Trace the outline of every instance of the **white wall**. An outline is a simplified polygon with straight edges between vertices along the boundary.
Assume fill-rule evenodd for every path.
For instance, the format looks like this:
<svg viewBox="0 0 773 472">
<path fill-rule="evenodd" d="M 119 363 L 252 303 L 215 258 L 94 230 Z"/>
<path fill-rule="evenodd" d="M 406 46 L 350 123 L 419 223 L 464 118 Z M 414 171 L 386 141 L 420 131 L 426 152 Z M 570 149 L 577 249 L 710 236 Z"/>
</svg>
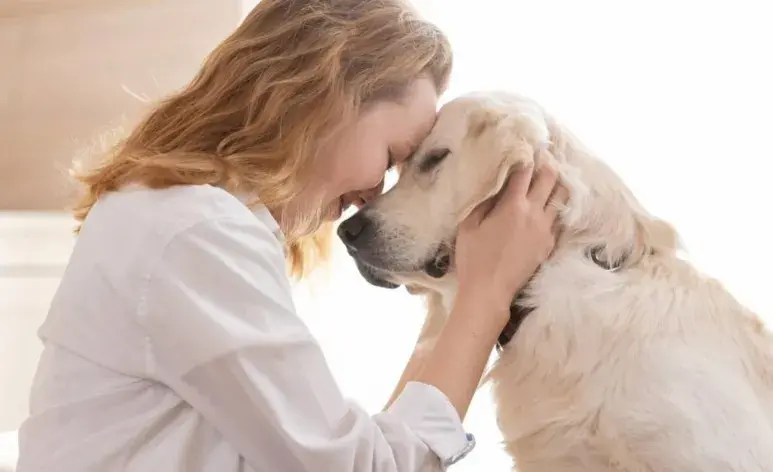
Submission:
<svg viewBox="0 0 773 472">
<path fill-rule="evenodd" d="M 0 214 L 0 432 L 16 429 L 27 413 L 28 392 L 41 346 L 36 335 L 37 328 L 42 322 L 71 249 L 71 222 L 67 215 L 51 214 Z"/>
<path fill-rule="evenodd" d="M 66 171 L 73 157 L 83 148 L 91 146 L 98 135 L 118 126 L 132 123 L 143 110 L 144 104 L 125 90 L 153 99 L 182 85 L 190 79 L 209 50 L 236 25 L 240 18 L 240 0 L 108 0 L 18 0 L 0 2 L 0 206 L 0 210 L 58 210 L 64 207 L 71 190 L 66 179 Z"/>
</svg>

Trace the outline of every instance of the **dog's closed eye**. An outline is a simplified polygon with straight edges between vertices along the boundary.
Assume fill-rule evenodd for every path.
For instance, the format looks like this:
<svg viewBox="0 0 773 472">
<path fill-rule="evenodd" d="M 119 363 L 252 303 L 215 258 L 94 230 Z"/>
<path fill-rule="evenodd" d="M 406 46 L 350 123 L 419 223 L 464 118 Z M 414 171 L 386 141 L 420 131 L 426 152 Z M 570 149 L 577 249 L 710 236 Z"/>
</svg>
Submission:
<svg viewBox="0 0 773 472">
<path fill-rule="evenodd" d="M 419 165 L 419 171 L 423 173 L 429 172 L 436 167 L 450 154 L 450 150 L 447 148 L 438 148 L 430 151 L 424 156 L 422 161 Z"/>
</svg>

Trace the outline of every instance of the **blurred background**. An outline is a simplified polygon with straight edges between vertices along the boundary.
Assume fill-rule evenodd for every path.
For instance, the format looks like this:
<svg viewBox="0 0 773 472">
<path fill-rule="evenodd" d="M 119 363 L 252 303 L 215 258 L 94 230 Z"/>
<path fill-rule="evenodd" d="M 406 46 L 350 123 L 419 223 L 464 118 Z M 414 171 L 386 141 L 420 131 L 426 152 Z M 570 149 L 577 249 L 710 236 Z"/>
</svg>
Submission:
<svg viewBox="0 0 773 472">
<path fill-rule="evenodd" d="M 671 221 L 681 232 L 690 257 L 766 320 L 773 321 L 770 268 L 773 264 L 770 184 L 773 165 L 773 66 L 773 7 L 768 0 L 651 0 L 647 2 L 612 0 L 478 0 L 471 2 L 416 0 L 415 4 L 450 35 L 456 52 L 455 72 L 445 100 L 474 89 L 506 89 L 535 97 L 622 175 L 649 210 Z M 65 210 L 73 193 L 66 172 L 73 158 L 100 147 L 118 128 L 131 126 L 151 101 L 187 83 L 209 50 L 235 27 L 256 0 L 0 0 L 0 471 L 13 470 L 16 451 L 15 432 L 27 414 L 27 394 L 41 347 L 36 335 L 73 244 L 72 222 Z M 373 413 L 387 400 L 409 355 L 422 320 L 422 303 L 402 291 L 377 290 L 363 282 L 341 248 L 337 246 L 332 266 L 297 288 L 298 308 L 318 337 L 345 392 Z M 466 425 L 478 438 L 478 448 L 453 470 L 508 470 L 509 460 L 501 450 L 492 407 L 485 388 L 472 406 Z"/>
</svg>

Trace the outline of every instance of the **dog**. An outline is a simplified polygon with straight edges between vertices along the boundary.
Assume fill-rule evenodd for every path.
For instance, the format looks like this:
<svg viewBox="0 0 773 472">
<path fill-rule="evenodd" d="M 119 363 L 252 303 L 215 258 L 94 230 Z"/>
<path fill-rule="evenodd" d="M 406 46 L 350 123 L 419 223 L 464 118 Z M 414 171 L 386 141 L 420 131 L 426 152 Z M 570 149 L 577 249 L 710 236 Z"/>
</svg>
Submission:
<svg viewBox="0 0 773 472">
<path fill-rule="evenodd" d="M 769 333 L 756 315 L 739 303 L 719 282 L 699 272 L 682 255 L 679 235 L 671 224 L 648 213 L 616 173 L 588 150 L 570 131 L 530 98 L 503 92 L 477 92 L 451 100 L 440 109 L 435 126 L 414 155 L 405 163 L 395 186 L 341 224 L 337 231 L 367 282 L 386 288 L 405 286 L 428 297 L 429 311 L 421 343 L 430 346 L 448 315 L 457 287 L 452 253 L 459 223 L 480 203 L 499 194 L 512 171 L 526 165 L 553 165 L 570 195 L 559 215 L 561 231 L 552 254 L 515 298 L 509 326 L 500 337 L 498 358 L 489 374 L 504 446 L 520 472 L 563 472 L 586 471 L 666 472 L 773 471 L 773 344 Z"/>
</svg>

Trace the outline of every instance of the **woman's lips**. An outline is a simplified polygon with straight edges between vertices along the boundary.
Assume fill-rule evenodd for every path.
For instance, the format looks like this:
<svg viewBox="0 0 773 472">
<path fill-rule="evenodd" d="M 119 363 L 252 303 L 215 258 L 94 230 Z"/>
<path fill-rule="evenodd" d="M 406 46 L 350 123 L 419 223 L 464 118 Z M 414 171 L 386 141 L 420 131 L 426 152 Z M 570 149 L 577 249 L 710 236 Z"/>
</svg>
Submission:
<svg viewBox="0 0 773 472">
<path fill-rule="evenodd" d="M 337 203 L 338 203 L 337 207 L 331 209 L 330 214 L 330 219 L 333 220 L 338 220 L 342 215 L 344 211 L 344 204 L 343 197 L 339 198 Z"/>
</svg>

